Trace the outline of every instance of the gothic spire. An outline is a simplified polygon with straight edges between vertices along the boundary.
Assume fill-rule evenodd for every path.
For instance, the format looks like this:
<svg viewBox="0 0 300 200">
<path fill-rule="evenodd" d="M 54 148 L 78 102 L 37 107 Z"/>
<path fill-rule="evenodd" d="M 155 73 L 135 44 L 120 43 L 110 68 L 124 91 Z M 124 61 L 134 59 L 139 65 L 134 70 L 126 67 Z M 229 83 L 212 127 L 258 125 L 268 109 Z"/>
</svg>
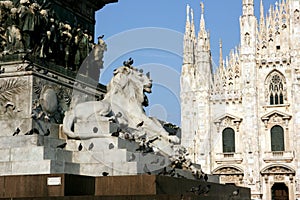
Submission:
<svg viewBox="0 0 300 200">
<path fill-rule="evenodd" d="M 206 50 L 204 51 L 210 50 L 209 38 L 209 34 L 206 30 L 205 28 L 204 11 L 204 5 L 202 1 L 200 4 L 201 11 L 200 26 L 200 27 L 199 31 L 198 36 L 197 46 L 198 50 Z"/>
<path fill-rule="evenodd" d="M 254 14 L 254 4 L 253 0 L 243 0 L 243 16 L 253 16 Z"/>
<path fill-rule="evenodd" d="M 219 62 L 219 66 L 222 67 L 223 63 L 223 56 L 222 45 L 222 41 L 221 38 L 219 44 L 220 51 L 219 55 L 220 53 Z"/>
<path fill-rule="evenodd" d="M 260 31 L 262 31 L 264 27 L 265 23 L 264 12 L 263 0 L 261 0 L 260 3 Z"/>
<path fill-rule="evenodd" d="M 184 38 L 184 63 L 186 64 L 191 63 L 191 58 L 192 50 L 191 48 L 192 44 L 191 31 L 190 14 L 190 7 L 191 6 L 187 5 L 186 10 L 187 14 L 186 12 L 187 17 L 186 18 L 186 22 Z"/>
<path fill-rule="evenodd" d="M 204 3 L 202 2 L 200 3 L 201 11 L 200 26 L 200 32 L 204 32 L 205 31 L 205 27 L 204 12 Z"/>
<path fill-rule="evenodd" d="M 187 4 L 186 9 L 186 21 L 189 22 L 190 20 L 189 16 L 190 8 L 189 4 Z"/>
<path fill-rule="evenodd" d="M 194 13 L 192 8 L 191 11 L 191 37 L 193 41 L 195 40 L 196 36 L 195 30 L 194 19 Z"/>
<path fill-rule="evenodd" d="M 188 32 L 189 34 L 190 30 L 190 8 L 189 4 L 187 4 L 186 9 L 186 21 L 185 32 L 187 33 Z"/>
<path fill-rule="evenodd" d="M 261 0 L 260 3 L 260 18 L 261 20 L 264 19 L 264 11 L 263 0 Z"/>
</svg>

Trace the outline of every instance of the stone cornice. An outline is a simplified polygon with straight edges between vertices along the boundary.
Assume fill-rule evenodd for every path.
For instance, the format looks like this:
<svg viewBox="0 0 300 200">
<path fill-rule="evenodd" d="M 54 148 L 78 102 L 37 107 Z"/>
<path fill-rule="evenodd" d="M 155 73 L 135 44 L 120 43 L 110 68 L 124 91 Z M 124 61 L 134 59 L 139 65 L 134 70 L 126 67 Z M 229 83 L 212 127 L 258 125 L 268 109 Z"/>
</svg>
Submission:
<svg viewBox="0 0 300 200">
<path fill-rule="evenodd" d="M 235 128 L 235 129 L 238 133 L 240 124 L 242 122 L 242 118 L 237 117 L 233 115 L 227 113 L 223 115 L 214 120 L 214 124 L 215 124 L 217 128 L 217 132 L 218 130 L 219 132 L 221 127 L 225 128 L 226 127 L 230 127 Z"/>
</svg>

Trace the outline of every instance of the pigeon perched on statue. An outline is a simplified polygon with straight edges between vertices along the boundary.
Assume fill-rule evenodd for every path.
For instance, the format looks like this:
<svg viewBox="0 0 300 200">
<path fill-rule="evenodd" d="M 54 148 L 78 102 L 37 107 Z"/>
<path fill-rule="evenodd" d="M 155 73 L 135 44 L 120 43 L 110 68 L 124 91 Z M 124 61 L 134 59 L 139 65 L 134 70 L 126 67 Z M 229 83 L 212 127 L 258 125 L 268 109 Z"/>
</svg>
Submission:
<svg viewBox="0 0 300 200">
<path fill-rule="evenodd" d="M 123 62 L 123 65 L 127 67 L 131 67 L 133 65 L 134 61 L 131 57 L 128 59 L 128 60 Z"/>
</svg>

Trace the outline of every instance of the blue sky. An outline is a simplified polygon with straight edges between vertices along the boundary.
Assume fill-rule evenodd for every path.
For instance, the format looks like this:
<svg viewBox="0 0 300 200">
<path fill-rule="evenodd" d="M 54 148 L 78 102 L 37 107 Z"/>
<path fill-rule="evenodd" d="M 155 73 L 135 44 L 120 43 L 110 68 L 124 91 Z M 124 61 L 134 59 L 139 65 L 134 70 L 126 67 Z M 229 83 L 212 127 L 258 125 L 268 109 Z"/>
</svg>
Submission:
<svg viewBox="0 0 300 200">
<path fill-rule="evenodd" d="M 186 18 L 186 5 L 189 4 L 194 11 L 194 15 L 196 30 L 198 33 L 200 15 L 201 11 L 200 6 L 200 1 L 195 0 L 119 0 L 119 2 L 106 5 L 105 7 L 96 13 L 96 26 L 95 31 L 96 36 L 104 34 L 104 39 L 108 45 L 108 50 L 105 54 L 104 61 L 104 68 L 101 73 L 99 82 L 106 85 L 111 78 L 113 69 L 121 66 L 123 61 L 131 57 L 135 60 L 134 65 L 145 70 L 143 71 L 150 71 L 154 84 L 152 94 L 148 95 L 150 105 L 146 110 L 147 114 L 180 125 L 180 89 L 179 80 L 182 62 L 182 48 L 183 43 L 182 39 L 184 31 Z M 205 17 L 206 27 L 210 33 L 211 41 L 210 39 L 213 61 L 218 64 L 219 57 L 219 40 L 222 39 L 224 56 L 229 55 L 230 50 L 239 44 L 240 37 L 239 34 L 239 20 L 242 10 L 242 0 L 221 1 L 219 0 L 203 0 L 205 8 Z M 264 7 L 266 13 L 270 6 L 276 2 L 275 0 L 263 0 Z M 259 18 L 259 10 L 260 0 L 254 0 L 255 8 L 255 15 Z"/>
</svg>

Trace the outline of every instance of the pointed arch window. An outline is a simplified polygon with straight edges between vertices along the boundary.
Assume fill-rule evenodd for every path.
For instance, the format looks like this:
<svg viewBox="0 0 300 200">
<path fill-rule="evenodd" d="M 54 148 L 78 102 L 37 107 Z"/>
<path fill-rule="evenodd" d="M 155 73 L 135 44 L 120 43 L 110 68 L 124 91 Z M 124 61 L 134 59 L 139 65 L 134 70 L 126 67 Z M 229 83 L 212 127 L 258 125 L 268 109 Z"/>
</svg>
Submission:
<svg viewBox="0 0 300 200">
<path fill-rule="evenodd" d="M 284 77 L 280 74 L 277 72 L 275 72 L 271 74 L 268 82 L 268 87 L 269 101 L 270 105 L 277 105 L 284 104 L 284 93 L 285 95 L 284 86 Z"/>
<path fill-rule="evenodd" d="M 285 147 L 284 146 L 284 130 L 281 126 L 277 125 L 276 125 L 271 128 L 271 151 L 284 151 Z"/>
<path fill-rule="evenodd" d="M 233 129 L 231 128 L 228 128 L 224 129 L 222 133 L 223 149 L 223 153 L 231 153 L 235 152 L 235 133 Z"/>
</svg>

